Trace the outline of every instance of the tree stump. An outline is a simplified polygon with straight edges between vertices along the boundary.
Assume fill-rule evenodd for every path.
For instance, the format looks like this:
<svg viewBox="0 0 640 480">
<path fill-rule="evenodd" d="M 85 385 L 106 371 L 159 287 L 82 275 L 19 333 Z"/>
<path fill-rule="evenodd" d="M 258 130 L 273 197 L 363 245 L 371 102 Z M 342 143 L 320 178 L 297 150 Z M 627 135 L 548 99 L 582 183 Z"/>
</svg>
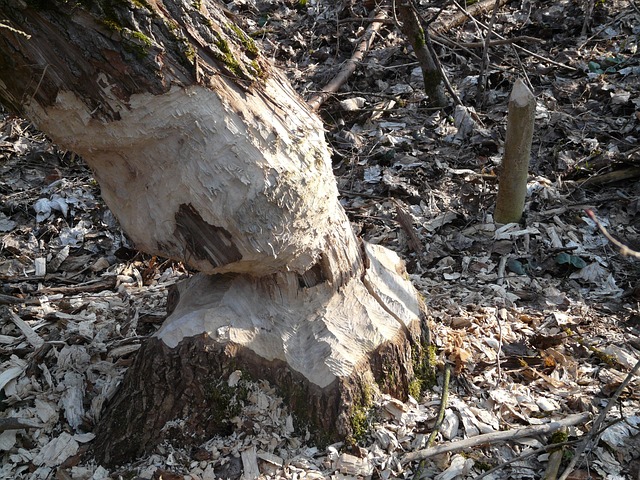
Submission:
<svg viewBox="0 0 640 480">
<path fill-rule="evenodd" d="M 415 382 L 414 362 L 424 362 L 426 340 L 422 335 L 427 331 L 421 306 L 409 282 L 395 271 L 402 267 L 397 255 L 375 245 L 364 245 L 369 265 L 363 279 L 354 277 L 338 291 L 323 283 L 308 287 L 300 284 L 295 275 L 283 274 L 258 278 L 241 274 L 197 275 L 180 284 L 172 296 L 176 303 L 172 313 L 157 334 L 143 345 L 128 372 L 116 400 L 110 405 L 98 430 L 95 451 L 103 464 L 118 464 L 147 452 L 164 439 L 191 443 L 204 441 L 214 433 L 228 433 L 228 401 L 233 395 L 228 384 L 229 375 L 238 370 L 251 379 L 266 379 L 277 387 L 294 414 L 300 428 L 308 428 L 318 442 L 325 443 L 358 436 L 362 427 L 358 422 L 381 391 L 405 399 L 411 382 Z"/>
</svg>

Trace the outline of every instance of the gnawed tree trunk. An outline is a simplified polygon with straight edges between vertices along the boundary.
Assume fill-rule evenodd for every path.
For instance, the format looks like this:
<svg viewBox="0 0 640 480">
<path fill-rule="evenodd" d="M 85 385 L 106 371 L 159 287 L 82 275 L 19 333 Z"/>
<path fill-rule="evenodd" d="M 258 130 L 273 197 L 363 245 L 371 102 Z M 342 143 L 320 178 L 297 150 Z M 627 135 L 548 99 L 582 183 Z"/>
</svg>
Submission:
<svg viewBox="0 0 640 480">
<path fill-rule="evenodd" d="M 357 419 L 381 390 L 404 398 L 424 362 L 427 330 L 421 305 L 397 255 L 379 247 L 358 242 L 340 205 L 321 124 L 283 78 L 259 54 L 253 41 L 213 2 L 116 0 L 85 2 L 0 0 L 0 14 L 12 29 L 0 28 L 0 97 L 5 105 L 29 117 L 57 143 L 82 155 L 94 171 L 106 201 L 138 249 L 184 261 L 202 272 L 178 286 L 170 297 L 172 311 L 158 333 L 143 346 L 97 428 L 95 455 L 105 464 L 118 464 L 148 451 L 165 438 L 181 437 L 197 442 L 223 429 L 224 406 L 217 405 L 229 375 L 237 369 L 254 378 L 265 378 L 277 385 L 297 415 L 326 441 L 353 435 Z"/>
</svg>

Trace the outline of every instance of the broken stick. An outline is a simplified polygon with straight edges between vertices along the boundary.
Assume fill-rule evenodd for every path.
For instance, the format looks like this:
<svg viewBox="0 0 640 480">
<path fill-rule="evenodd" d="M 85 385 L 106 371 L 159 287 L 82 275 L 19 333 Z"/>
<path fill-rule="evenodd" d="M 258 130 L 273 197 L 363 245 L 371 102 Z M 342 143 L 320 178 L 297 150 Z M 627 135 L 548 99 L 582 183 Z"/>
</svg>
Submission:
<svg viewBox="0 0 640 480">
<path fill-rule="evenodd" d="M 583 413 L 570 415 L 560 420 L 554 420 L 548 423 L 541 425 L 535 425 L 512 430 L 495 432 L 479 435 L 459 441 L 446 443 L 432 447 L 408 453 L 401 459 L 401 463 L 405 464 L 413 461 L 420 460 L 444 453 L 462 450 L 480 445 L 500 443 L 517 439 L 536 435 L 553 433 L 561 428 L 586 423 L 591 417 L 590 413 Z"/>
<path fill-rule="evenodd" d="M 338 74 L 320 91 L 311 96 L 307 103 L 313 111 L 317 111 L 327 98 L 333 93 L 337 92 L 339 88 L 343 85 L 356 69 L 358 65 L 363 59 L 372 45 L 375 35 L 381 27 L 382 23 L 378 21 L 386 18 L 385 12 L 381 10 L 371 20 L 372 22 L 365 33 L 361 42 L 352 56 L 345 64 Z"/>
</svg>

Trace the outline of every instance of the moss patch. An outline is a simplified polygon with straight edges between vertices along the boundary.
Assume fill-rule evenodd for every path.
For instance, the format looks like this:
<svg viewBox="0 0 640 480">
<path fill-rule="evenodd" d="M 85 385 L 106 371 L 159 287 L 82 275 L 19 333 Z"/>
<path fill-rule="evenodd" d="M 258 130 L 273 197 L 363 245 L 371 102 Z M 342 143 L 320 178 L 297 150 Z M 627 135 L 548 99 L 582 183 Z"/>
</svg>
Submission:
<svg viewBox="0 0 640 480">
<path fill-rule="evenodd" d="M 235 34 L 243 46 L 247 55 L 251 58 L 258 57 L 259 51 L 255 42 L 252 38 L 243 32 L 237 25 L 233 24 L 228 24 L 228 28 Z"/>
<path fill-rule="evenodd" d="M 412 354 L 414 377 L 409 386 L 409 394 L 418 400 L 422 393 L 436 385 L 437 381 L 436 363 L 437 357 L 437 346 L 424 343 L 418 347 L 414 347 Z"/>
<path fill-rule="evenodd" d="M 248 396 L 248 390 L 241 379 L 238 385 L 234 387 L 230 387 L 227 382 L 221 379 L 216 379 L 210 381 L 206 387 L 205 394 L 210 417 L 220 426 L 220 433 L 225 434 L 230 434 L 232 426 L 230 420 L 241 413 L 243 405 Z"/>
<path fill-rule="evenodd" d="M 373 390 L 371 386 L 367 384 L 364 378 L 359 398 L 354 398 L 352 409 L 350 415 L 350 420 L 352 435 L 346 439 L 346 443 L 354 445 L 365 439 L 370 426 L 370 420 L 373 404 Z"/>
<path fill-rule="evenodd" d="M 123 28 L 119 31 L 122 36 L 122 44 L 125 51 L 135 54 L 138 59 L 142 59 L 148 55 L 149 49 L 152 45 L 152 40 L 144 34 L 140 32 L 131 30 L 127 28 Z"/>
</svg>

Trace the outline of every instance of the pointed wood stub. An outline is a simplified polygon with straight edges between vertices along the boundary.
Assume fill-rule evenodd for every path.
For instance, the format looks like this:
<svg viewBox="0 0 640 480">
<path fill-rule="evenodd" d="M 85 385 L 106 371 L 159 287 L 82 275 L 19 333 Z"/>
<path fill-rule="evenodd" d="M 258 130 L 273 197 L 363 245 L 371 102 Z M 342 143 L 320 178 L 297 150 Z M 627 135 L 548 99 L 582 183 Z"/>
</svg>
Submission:
<svg viewBox="0 0 640 480">
<path fill-rule="evenodd" d="M 318 442 L 323 443 L 344 439 L 354 434 L 354 414 L 369 409 L 375 396 L 384 391 L 404 400 L 414 375 L 414 362 L 423 356 L 424 313 L 419 298 L 406 278 L 401 263 L 396 254 L 377 246 L 366 245 L 368 281 L 354 276 L 338 292 L 324 283 L 311 287 L 301 286 L 295 274 L 279 274 L 274 278 L 257 278 L 239 274 L 198 275 L 179 285 L 175 308 L 155 337 L 143 344 L 127 374 L 115 401 L 109 407 L 96 431 L 95 454 L 100 464 L 113 465 L 124 463 L 150 451 L 164 439 L 192 444 L 202 442 L 214 435 L 230 433 L 229 413 L 224 403 L 228 390 L 228 375 L 239 369 L 249 378 L 266 379 L 276 386 L 302 428 L 308 427 Z M 376 283 L 376 293 L 371 294 L 370 280 Z"/>
<path fill-rule="evenodd" d="M 500 174 L 499 187 L 494 216 L 494 220 L 498 223 L 506 223 L 519 222 L 522 216 L 526 197 L 528 172 L 530 160 L 535 118 L 536 102 L 535 97 L 521 79 L 517 79 L 512 90 L 509 100 L 508 113 L 508 121 L 502 166 L 502 170 Z"/>
</svg>

